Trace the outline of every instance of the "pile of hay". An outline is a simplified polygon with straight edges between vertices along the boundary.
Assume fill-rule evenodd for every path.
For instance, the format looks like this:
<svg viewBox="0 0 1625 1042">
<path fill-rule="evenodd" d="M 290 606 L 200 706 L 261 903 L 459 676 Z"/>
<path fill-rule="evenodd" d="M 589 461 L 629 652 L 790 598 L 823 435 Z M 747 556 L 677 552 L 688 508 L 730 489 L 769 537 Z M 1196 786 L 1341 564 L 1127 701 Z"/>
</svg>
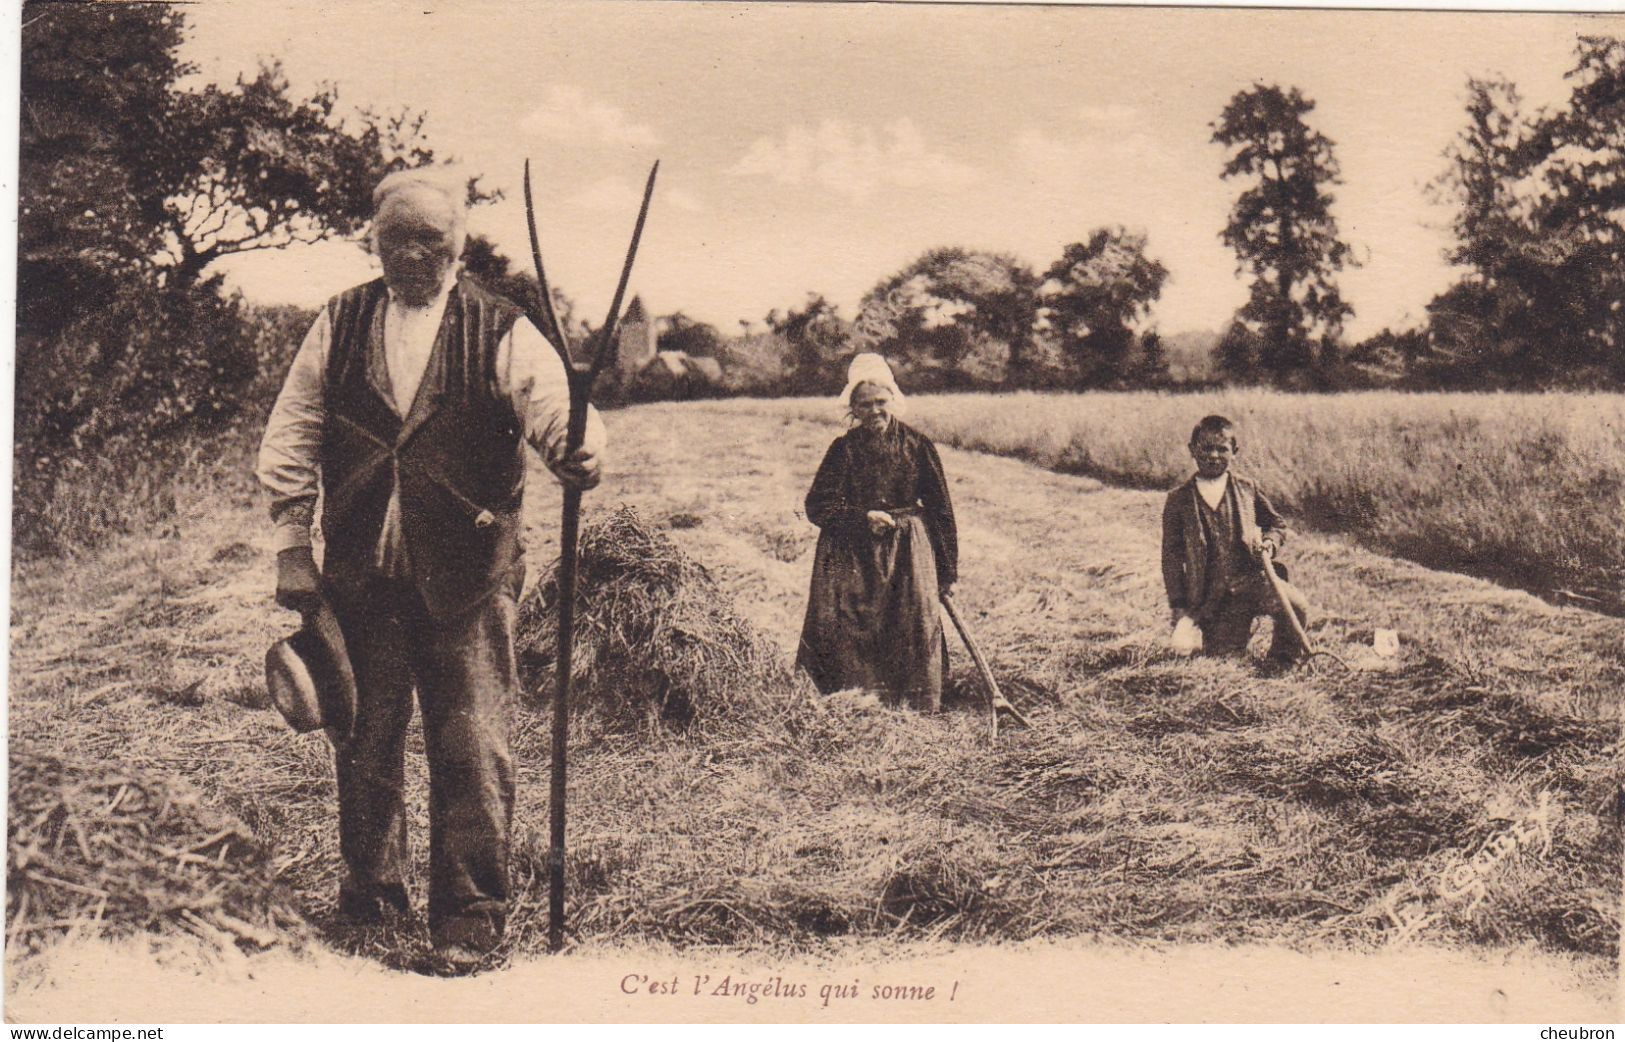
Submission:
<svg viewBox="0 0 1625 1042">
<path fill-rule="evenodd" d="M 632 508 L 624 506 L 582 530 L 579 545 L 575 640 L 572 663 L 573 682 L 584 703 L 638 718 L 652 711 L 669 722 L 688 723 L 701 713 L 714 717 L 745 706 L 755 693 L 794 683 L 791 673 L 770 642 L 734 610 L 732 602 L 706 568 L 683 553 L 671 539 L 647 523 Z M 558 589 L 555 572 L 524 599 L 519 609 L 517 642 L 522 683 L 531 696 L 544 702 L 552 690 L 556 658 Z"/>
<path fill-rule="evenodd" d="M 205 808 L 186 783 L 108 764 L 58 757 L 14 741 L 10 751 L 7 881 L 7 927 L 10 944 L 32 950 L 66 931 L 112 936 L 181 929 L 218 946 L 272 947 L 281 938 L 280 929 L 301 924 L 264 851 L 240 822 Z"/>
</svg>

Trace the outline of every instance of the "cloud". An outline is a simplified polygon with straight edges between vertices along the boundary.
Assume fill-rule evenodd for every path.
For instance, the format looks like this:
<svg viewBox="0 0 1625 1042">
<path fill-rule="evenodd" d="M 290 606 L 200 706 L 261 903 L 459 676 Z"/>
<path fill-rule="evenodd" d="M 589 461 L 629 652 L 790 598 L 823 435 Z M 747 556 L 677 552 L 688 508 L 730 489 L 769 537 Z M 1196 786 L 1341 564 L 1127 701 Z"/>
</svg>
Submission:
<svg viewBox="0 0 1625 1042">
<path fill-rule="evenodd" d="M 567 199 L 567 205 L 578 210 L 635 215 L 641 202 L 643 185 L 615 175 L 600 181 L 574 193 Z M 696 196 L 681 187 L 667 186 L 657 182 L 654 197 L 651 203 L 652 208 L 669 208 L 690 213 L 704 212 L 706 207 Z"/>
<path fill-rule="evenodd" d="M 1122 172 L 1137 181 L 1144 177 L 1144 164 L 1156 160 L 1155 141 L 1144 131 L 1125 133 L 1087 133 L 1082 135 L 1056 136 L 1042 130 L 1029 128 L 1018 133 L 1014 141 L 1014 153 L 1021 166 L 1046 171 L 1077 171 L 1105 167 Z"/>
<path fill-rule="evenodd" d="M 1133 105 L 1115 103 L 1104 105 L 1086 105 L 1077 112 L 1081 121 L 1090 127 L 1116 129 L 1131 127 L 1139 121 L 1139 109 Z"/>
<path fill-rule="evenodd" d="M 621 147 L 652 148 L 659 144 L 659 138 L 652 128 L 632 120 L 625 111 L 604 101 L 589 98 L 583 90 L 573 86 L 556 85 L 549 87 L 542 102 L 521 121 L 521 130 L 541 138 L 577 145 L 588 143 Z"/>
<path fill-rule="evenodd" d="M 815 128 L 803 126 L 788 127 L 780 137 L 758 137 L 728 172 L 740 177 L 766 177 L 780 184 L 799 187 L 813 184 L 858 201 L 866 200 L 882 189 L 947 189 L 964 187 L 979 179 L 977 169 L 930 148 L 916 126 L 905 118 L 880 128 L 827 118 Z"/>
<path fill-rule="evenodd" d="M 1068 134 L 1056 135 L 1044 130 L 1029 128 L 1018 133 L 1011 142 L 1008 180 L 1022 189 L 1031 204 L 1038 207 L 1062 207 L 1068 214 L 1088 214 L 1088 220 L 1095 224 L 1114 223 L 1142 226 L 1153 222 L 1153 215 L 1185 210 L 1191 172 L 1182 168 L 1176 158 L 1159 152 L 1150 136 L 1142 132 Z"/>
</svg>

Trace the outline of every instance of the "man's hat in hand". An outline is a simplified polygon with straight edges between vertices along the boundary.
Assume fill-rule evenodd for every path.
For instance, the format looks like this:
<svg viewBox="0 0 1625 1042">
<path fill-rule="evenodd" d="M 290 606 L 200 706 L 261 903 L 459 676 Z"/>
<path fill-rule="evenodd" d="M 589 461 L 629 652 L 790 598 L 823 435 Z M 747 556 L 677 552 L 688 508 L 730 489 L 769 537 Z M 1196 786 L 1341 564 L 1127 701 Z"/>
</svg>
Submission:
<svg viewBox="0 0 1625 1042">
<path fill-rule="evenodd" d="M 348 739 L 352 733 L 357 701 L 356 684 L 341 629 L 331 608 L 324 602 L 305 614 L 303 629 L 272 645 L 266 656 L 266 680 L 271 701 L 294 729 L 302 734 L 326 726 L 335 741 Z"/>
</svg>

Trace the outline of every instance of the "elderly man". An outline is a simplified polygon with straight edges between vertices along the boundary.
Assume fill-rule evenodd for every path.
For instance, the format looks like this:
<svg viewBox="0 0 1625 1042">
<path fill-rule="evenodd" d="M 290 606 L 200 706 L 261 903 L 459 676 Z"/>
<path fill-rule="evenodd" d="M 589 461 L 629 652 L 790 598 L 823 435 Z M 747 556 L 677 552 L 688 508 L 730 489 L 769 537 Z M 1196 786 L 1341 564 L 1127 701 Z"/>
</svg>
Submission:
<svg viewBox="0 0 1625 1042">
<path fill-rule="evenodd" d="M 585 490 L 598 484 L 604 433 L 594 413 L 582 449 L 565 456 L 569 388 L 562 361 L 514 304 L 458 276 L 467 215 L 463 187 L 431 171 L 404 171 L 385 178 L 374 192 L 373 240 L 384 276 L 331 298 L 304 338 L 271 415 L 259 453 L 258 478 L 269 491 L 276 534 L 278 604 L 305 611 L 326 596 L 342 627 L 358 689 L 353 734 L 336 745 L 341 849 L 347 871 L 338 896 L 341 914 L 361 923 L 408 911 L 409 868 L 403 787 L 405 742 L 415 688 L 422 709 L 430 788 L 429 926 L 436 951 L 456 968 L 470 968 L 499 942 L 505 926 L 514 777 L 508 741 L 509 717 L 517 691 L 514 628 L 523 572 L 519 517 L 525 473 L 524 444 L 534 447 L 560 481 Z M 323 569 L 317 572 L 309 540 L 318 485 L 322 491 Z"/>
</svg>

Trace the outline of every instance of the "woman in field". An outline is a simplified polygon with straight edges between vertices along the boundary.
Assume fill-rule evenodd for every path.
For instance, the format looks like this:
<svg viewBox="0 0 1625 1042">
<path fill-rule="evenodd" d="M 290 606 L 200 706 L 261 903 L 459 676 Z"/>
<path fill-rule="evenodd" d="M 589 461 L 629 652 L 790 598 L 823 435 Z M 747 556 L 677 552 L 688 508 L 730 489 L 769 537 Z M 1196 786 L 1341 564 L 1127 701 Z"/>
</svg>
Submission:
<svg viewBox="0 0 1625 1042">
<path fill-rule="evenodd" d="M 807 518 L 821 529 L 814 562 L 808 607 L 797 659 L 823 693 L 850 688 L 874 689 L 891 704 L 905 703 L 933 712 L 940 707 L 947 651 L 938 603 L 957 578 L 957 533 L 948 487 L 933 443 L 896 417 L 904 400 L 888 366 L 878 354 L 862 354 L 853 359 L 841 399 L 854 425 L 828 449 L 805 501 Z"/>
</svg>

